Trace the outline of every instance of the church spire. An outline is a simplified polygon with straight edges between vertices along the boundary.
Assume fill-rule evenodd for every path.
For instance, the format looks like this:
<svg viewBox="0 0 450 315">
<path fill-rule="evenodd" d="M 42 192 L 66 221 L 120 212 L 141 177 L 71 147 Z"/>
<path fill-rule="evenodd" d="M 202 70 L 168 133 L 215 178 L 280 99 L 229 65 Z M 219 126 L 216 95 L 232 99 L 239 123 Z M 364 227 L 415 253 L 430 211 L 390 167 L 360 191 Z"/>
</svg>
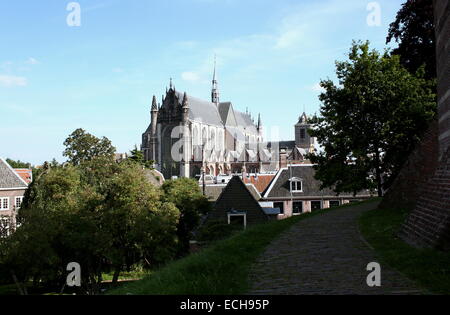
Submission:
<svg viewBox="0 0 450 315">
<path fill-rule="evenodd" d="M 216 68 L 217 64 L 216 60 L 216 56 L 215 55 L 214 66 L 214 70 L 212 84 L 212 94 L 211 92 L 212 98 L 212 102 L 218 105 L 220 101 L 219 100 L 219 95 L 218 82 L 216 76 Z"/>
<path fill-rule="evenodd" d="M 189 111 L 188 98 L 186 92 L 184 92 L 182 103 L 182 119 L 183 123 L 187 123 L 189 118 Z"/>
<path fill-rule="evenodd" d="M 153 97 L 152 104 L 152 111 L 157 111 L 158 109 L 156 98 L 155 94 Z"/>
<path fill-rule="evenodd" d="M 188 106 L 188 99 L 187 94 L 188 93 L 184 92 L 182 103 L 182 107 L 185 108 L 189 107 Z"/>
</svg>

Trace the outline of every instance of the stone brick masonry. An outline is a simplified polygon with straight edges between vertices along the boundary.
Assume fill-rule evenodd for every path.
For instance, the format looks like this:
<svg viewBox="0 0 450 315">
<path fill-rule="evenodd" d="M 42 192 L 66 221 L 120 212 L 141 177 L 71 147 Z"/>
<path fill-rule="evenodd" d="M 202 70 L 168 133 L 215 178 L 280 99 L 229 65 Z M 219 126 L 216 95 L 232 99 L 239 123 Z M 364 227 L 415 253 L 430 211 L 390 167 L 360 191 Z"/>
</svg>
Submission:
<svg viewBox="0 0 450 315">
<path fill-rule="evenodd" d="M 421 142 L 410 156 L 381 203 L 380 208 L 413 209 L 415 206 L 419 197 L 422 193 L 428 182 L 435 172 L 438 166 L 439 153 L 438 136 L 438 124 L 435 120 L 430 126 L 428 131 L 424 135 Z"/>
<path fill-rule="evenodd" d="M 439 128 L 439 152 L 440 156 L 439 165 L 431 180 L 426 184 L 418 201 L 416 206 L 405 223 L 400 235 L 405 240 L 410 243 L 420 246 L 437 248 L 450 251 L 450 39 L 450 0 L 434 0 L 437 50 L 438 94 Z"/>
</svg>

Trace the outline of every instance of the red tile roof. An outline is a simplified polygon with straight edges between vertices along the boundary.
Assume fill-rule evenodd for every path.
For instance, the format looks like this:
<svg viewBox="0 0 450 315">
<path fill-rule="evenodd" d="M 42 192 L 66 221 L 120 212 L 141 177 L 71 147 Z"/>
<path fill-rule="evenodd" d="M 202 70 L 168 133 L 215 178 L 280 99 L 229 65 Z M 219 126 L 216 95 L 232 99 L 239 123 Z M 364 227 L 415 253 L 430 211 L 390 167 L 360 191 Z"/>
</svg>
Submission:
<svg viewBox="0 0 450 315">
<path fill-rule="evenodd" d="M 260 193 L 264 192 L 274 178 L 275 178 L 276 174 L 259 174 L 257 177 L 253 175 L 249 177 L 245 176 L 244 181 L 246 184 L 250 184 L 250 183 L 254 185 Z"/>
<path fill-rule="evenodd" d="M 32 181 L 32 170 L 30 169 L 14 169 L 14 170 L 26 183 L 30 184 Z"/>
</svg>

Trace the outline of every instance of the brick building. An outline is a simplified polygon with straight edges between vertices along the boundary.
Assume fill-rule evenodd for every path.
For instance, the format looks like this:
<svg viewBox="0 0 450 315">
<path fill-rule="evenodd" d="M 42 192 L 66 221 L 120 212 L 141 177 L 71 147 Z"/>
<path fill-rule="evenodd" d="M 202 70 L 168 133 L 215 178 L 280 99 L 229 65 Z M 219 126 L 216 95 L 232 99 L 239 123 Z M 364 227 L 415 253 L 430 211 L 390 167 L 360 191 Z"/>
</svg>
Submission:
<svg viewBox="0 0 450 315">
<path fill-rule="evenodd" d="M 404 225 L 400 235 L 404 240 L 412 244 L 422 247 L 432 247 L 450 251 L 450 47 L 449 43 L 450 35 L 450 0 L 434 0 L 436 38 L 437 68 L 438 117 L 438 164 L 436 169 L 430 179 L 420 192 L 420 197 L 417 201 L 414 209 L 411 213 Z"/>
<path fill-rule="evenodd" d="M 4 159 L 0 158 L 0 238 L 8 235 L 15 230 L 16 224 L 16 218 L 17 212 L 20 208 L 24 195 L 28 187 L 28 183 L 7 163 Z M 21 174 L 25 173 L 23 170 Z"/>
<path fill-rule="evenodd" d="M 313 165 L 303 164 L 298 165 L 289 165 L 288 167 L 280 169 L 276 176 L 263 194 L 261 201 L 273 203 L 272 207 L 280 209 L 279 219 L 283 219 L 291 216 L 346 204 L 352 202 L 366 200 L 372 196 L 369 191 L 360 193 L 356 195 L 346 193 L 338 195 L 332 190 L 327 188 L 320 190 L 321 182 L 314 178 L 315 172 Z"/>
<path fill-rule="evenodd" d="M 269 219 L 269 215 L 264 210 L 246 186 L 239 176 L 234 176 L 222 192 L 214 206 L 212 211 L 208 214 L 207 221 L 221 221 L 231 223 L 236 223 L 243 226 L 267 222 Z"/>
</svg>

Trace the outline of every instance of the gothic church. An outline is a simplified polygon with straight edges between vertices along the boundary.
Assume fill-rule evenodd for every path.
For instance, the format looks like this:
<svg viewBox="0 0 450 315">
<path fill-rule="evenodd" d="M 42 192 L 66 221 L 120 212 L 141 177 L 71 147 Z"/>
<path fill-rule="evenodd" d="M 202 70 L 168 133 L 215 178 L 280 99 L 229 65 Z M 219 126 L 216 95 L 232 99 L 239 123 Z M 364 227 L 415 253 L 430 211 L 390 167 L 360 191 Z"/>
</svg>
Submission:
<svg viewBox="0 0 450 315">
<path fill-rule="evenodd" d="M 216 69 L 214 68 L 211 97 L 211 101 L 202 100 L 177 91 L 171 80 L 170 85 L 162 99 L 162 103 L 158 104 L 155 96 L 153 96 L 150 125 L 142 137 L 142 150 L 147 161 L 153 161 L 154 167 L 162 173 L 166 178 L 179 177 L 194 177 L 203 171 L 207 174 L 213 175 L 249 172 L 255 173 L 267 171 L 270 167 L 271 161 L 271 153 L 263 147 L 263 128 L 260 115 L 256 123 L 249 113 L 245 113 L 235 110 L 231 102 L 220 102 L 218 84 L 216 77 Z"/>
</svg>

